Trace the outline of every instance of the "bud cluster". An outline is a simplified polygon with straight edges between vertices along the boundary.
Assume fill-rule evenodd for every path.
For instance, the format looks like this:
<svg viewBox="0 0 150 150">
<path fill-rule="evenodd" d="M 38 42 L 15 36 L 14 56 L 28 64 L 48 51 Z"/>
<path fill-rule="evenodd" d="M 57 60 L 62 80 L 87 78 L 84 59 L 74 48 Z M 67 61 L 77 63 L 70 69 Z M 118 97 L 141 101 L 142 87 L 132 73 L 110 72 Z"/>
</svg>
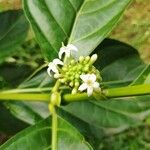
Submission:
<svg viewBox="0 0 150 150">
<path fill-rule="evenodd" d="M 95 54 L 90 57 L 91 56 L 85 56 L 87 57 L 80 56 L 78 61 L 76 61 L 73 59 L 68 62 L 68 63 L 63 65 L 59 74 L 55 74 L 54 77 L 59 79 L 59 81 L 63 84 L 68 85 L 73 88 L 72 92 L 73 94 L 77 93 L 78 89 L 81 84 L 82 81 L 81 80 L 80 75 L 89 74 L 95 74 L 96 76 L 97 81 L 101 82 L 100 81 L 102 80 L 99 72 L 93 65 L 93 64 L 96 60 L 97 59 L 97 55 Z"/>
</svg>

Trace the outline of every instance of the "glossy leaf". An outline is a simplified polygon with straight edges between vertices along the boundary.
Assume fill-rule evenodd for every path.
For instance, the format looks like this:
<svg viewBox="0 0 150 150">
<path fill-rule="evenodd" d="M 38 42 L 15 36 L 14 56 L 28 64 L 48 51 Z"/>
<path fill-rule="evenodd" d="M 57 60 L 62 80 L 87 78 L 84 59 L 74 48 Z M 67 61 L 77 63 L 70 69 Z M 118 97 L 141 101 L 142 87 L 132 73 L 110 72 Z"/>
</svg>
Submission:
<svg viewBox="0 0 150 150">
<path fill-rule="evenodd" d="M 17 118 L 27 123 L 32 125 L 36 123 L 44 118 L 48 117 L 49 113 L 47 103 L 43 102 L 24 102 L 26 101 L 20 102 L 15 102 L 10 101 L 12 102 L 4 102 L 4 105 L 9 108 L 10 112 Z M 44 88 L 42 87 L 53 85 L 53 79 L 49 77 L 49 76 L 46 71 L 41 71 L 29 79 L 25 80 L 22 84 L 19 85 L 18 90 L 23 88 L 24 89 L 29 91 L 27 92 L 30 92 L 30 90 L 27 90 L 35 87 L 38 89 L 39 88 Z M 50 92 L 50 88 L 49 91 L 47 92 Z"/>
<path fill-rule="evenodd" d="M 123 86 L 128 85 L 136 78 L 137 78 L 140 73 L 145 67 L 146 66 L 140 58 L 140 57 L 136 49 L 135 49 L 129 45 L 125 44 L 126 43 L 121 42 L 111 39 L 105 39 L 95 50 L 93 53 L 97 53 L 98 55 L 98 59 L 95 64 L 96 68 L 97 68 L 101 71 L 101 75 L 103 79 L 104 84 L 109 87 L 113 86 Z"/>
<path fill-rule="evenodd" d="M 4 107 L 1 102 L 0 107 L 0 132 L 10 135 L 13 135 L 25 128 L 27 127 L 27 124 L 18 119 L 16 119 L 11 113 L 10 115 L 9 109 Z"/>
<path fill-rule="evenodd" d="M 77 118 L 83 122 L 87 127 L 89 126 L 91 130 L 89 131 L 91 132 L 97 137 L 95 138 L 100 138 L 105 135 L 105 136 L 111 134 L 118 133 L 130 127 L 141 125 L 143 120 L 150 114 L 150 104 L 149 100 L 150 96 L 138 96 L 138 97 L 118 98 L 106 100 L 96 101 L 92 100 L 88 102 L 74 102 L 62 107 L 61 108 L 68 113 L 74 117 Z M 66 119 L 70 120 L 72 119 L 68 118 Z"/>
<path fill-rule="evenodd" d="M 10 150 L 21 150 L 34 149 L 38 150 L 51 149 L 50 140 L 51 142 L 51 122 L 50 118 L 47 119 L 33 126 L 28 128 L 25 130 L 21 132 L 11 139 L 5 143 L 5 144 L 0 147 L 1 150 L 5 149 Z M 58 135 L 58 150 L 66 150 L 77 149 L 88 150 L 92 150 L 92 147 L 85 141 L 83 136 L 70 124 L 61 118 L 59 118 Z"/>
<path fill-rule="evenodd" d="M 146 66 L 139 75 L 132 83 L 131 85 L 144 84 L 150 84 L 150 64 L 148 65 L 146 65 Z"/>
<path fill-rule="evenodd" d="M 71 43 L 78 47 L 80 50 L 78 55 L 89 55 L 97 46 L 107 35 L 117 23 L 122 14 L 125 9 L 129 4 L 132 0 L 117 1 L 119 0 L 97 0 L 93 1 L 85 0 L 72 0 L 68 1 L 64 0 L 60 1 L 58 0 L 52 1 L 54 0 L 24 0 L 24 10 L 30 22 L 35 33 L 37 39 L 43 50 L 44 55 L 47 59 L 51 60 L 55 57 L 57 57 L 57 52 L 61 46 L 61 42 Z"/>
<path fill-rule="evenodd" d="M 28 23 L 21 10 L 17 10 L 15 11 L 9 11 L 1 13 L 0 14 L 0 48 L 0 64 L 7 56 L 11 56 L 24 41 L 27 35 L 28 27 Z"/>
</svg>

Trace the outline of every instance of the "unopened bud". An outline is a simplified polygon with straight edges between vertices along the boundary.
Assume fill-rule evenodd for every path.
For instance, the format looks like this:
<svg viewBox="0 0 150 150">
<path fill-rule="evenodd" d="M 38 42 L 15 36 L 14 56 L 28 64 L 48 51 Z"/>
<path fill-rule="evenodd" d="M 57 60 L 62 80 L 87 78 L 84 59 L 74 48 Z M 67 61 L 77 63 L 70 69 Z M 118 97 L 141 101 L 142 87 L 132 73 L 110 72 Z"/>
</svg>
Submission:
<svg viewBox="0 0 150 150">
<path fill-rule="evenodd" d="M 71 60 L 70 64 L 71 62 L 71 65 L 73 65 L 75 64 L 75 60 Z"/>
<path fill-rule="evenodd" d="M 72 81 L 68 84 L 72 87 L 73 87 L 74 83 Z"/>
<path fill-rule="evenodd" d="M 79 87 L 80 82 L 79 84 L 79 82 L 75 82 L 75 87 Z"/>
<path fill-rule="evenodd" d="M 79 61 L 81 64 L 84 60 L 84 57 L 82 56 L 79 57 Z"/>
<path fill-rule="evenodd" d="M 77 79 L 81 76 L 79 74 L 75 74 L 75 78 Z"/>
<path fill-rule="evenodd" d="M 59 78 L 63 75 L 59 74 L 54 74 L 54 78 L 58 79 Z"/>
<path fill-rule="evenodd" d="M 61 83 L 65 83 L 67 80 L 68 79 L 64 78 L 59 80 Z"/>
<path fill-rule="evenodd" d="M 90 64 L 92 64 L 96 61 L 98 56 L 96 55 L 98 54 L 93 54 L 90 59 Z"/>
<path fill-rule="evenodd" d="M 86 65 L 83 69 L 84 72 L 87 72 L 89 69 L 89 65 Z"/>
<path fill-rule="evenodd" d="M 75 88 L 72 90 L 72 94 L 76 94 L 77 93 L 77 89 Z"/>
<path fill-rule="evenodd" d="M 86 56 L 85 59 L 86 64 L 90 59 L 90 56 Z"/>
</svg>

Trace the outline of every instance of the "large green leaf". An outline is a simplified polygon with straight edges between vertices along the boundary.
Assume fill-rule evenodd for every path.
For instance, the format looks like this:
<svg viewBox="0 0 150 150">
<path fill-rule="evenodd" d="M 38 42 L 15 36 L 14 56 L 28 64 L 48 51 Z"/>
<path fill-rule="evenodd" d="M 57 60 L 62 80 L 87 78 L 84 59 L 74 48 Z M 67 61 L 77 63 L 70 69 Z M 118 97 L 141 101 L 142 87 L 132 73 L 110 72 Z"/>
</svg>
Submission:
<svg viewBox="0 0 150 150">
<path fill-rule="evenodd" d="M 39 150 L 46 150 L 51 149 L 50 140 L 51 142 L 51 119 L 49 118 L 33 126 L 26 129 L 15 136 L 0 147 L 0 150 L 5 150 L 3 149 L 12 150 L 25 150 L 29 149 L 34 150 L 34 149 Z M 61 118 L 59 118 L 58 129 L 58 150 L 80 150 L 78 149 L 87 150 L 92 150 L 92 147 L 87 143 L 82 135 L 70 124 Z"/>
<path fill-rule="evenodd" d="M 87 124 L 87 126 L 91 126 L 91 132 L 98 138 L 100 138 L 105 135 L 110 134 L 118 133 L 130 127 L 135 127 L 133 126 L 141 125 L 143 120 L 150 114 L 150 100 L 149 102 L 150 96 L 138 96 L 138 97 L 118 98 L 106 100 L 96 101 L 93 100 L 85 102 L 73 102 L 65 106 L 60 107 L 65 111 L 68 112 L 73 117 L 77 118 Z M 71 120 L 70 117 L 69 120 Z"/>
<path fill-rule="evenodd" d="M 96 68 L 100 70 L 103 80 L 102 84 L 106 86 L 106 87 L 110 87 L 115 86 L 113 87 L 120 86 L 124 86 L 129 85 L 132 81 L 138 77 L 146 66 L 140 58 L 140 57 L 136 49 L 135 49 L 131 46 L 127 44 L 116 40 L 110 39 L 105 39 L 94 51 L 93 53 L 97 53 L 98 55 L 98 59 L 94 65 L 96 66 Z"/>
<path fill-rule="evenodd" d="M 9 11 L 1 13 L 0 14 L 0 48 L 0 64 L 5 58 L 6 57 L 12 55 L 17 49 L 24 41 L 26 37 L 28 29 L 28 23 L 21 10 L 16 10 L 18 11 Z"/>
<path fill-rule="evenodd" d="M 30 22 L 35 33 L 37 39 L 42 48 L 45 57 L 50 60 L 57 56 L 58 51 L 61 46 L 61 42 L 70 43 L 74 44 L 76 46 L 80 49 L 79 55 L 89 55 L 96 47 L 107 35 L 112 29 L 118 21 L 123 12 L 128 5 L 132 0 L 125 0 L 121 1 L 115 0 L 96 0 L 92 1 L 86 0 L 61 0 L 63 1 L 58 0 L 52 1 L 54 0 L 24 0 L 24 9 L 27 16 Z"/>
<path fill-rule="evenodd" d="M 5 108 L 1 103 L 0 106 L 0 132 L 2 132 L 9 135 L 13 135 L 15 134 L 26 127 L 27 127 L 27 124 L 26 124 L 20 120 L 15 118 L 12 114 L 10 114 L 9 110 Z"/>
<path fill-rule="evenodd" d="M 4 89 L 9 88 L 11 87 L 12 88 L 16 87 L 21 83 L 23 82 L 25 78 L 26 78 L 31 74 L 32 70 L 28 65 L 21 65 L 17 64 L 17 65 L 14 63 L 6 63 L 2 65 L 1 63 L 0 68 L 0 76 L 7 85 L 8 86 L 3 87 L 2 85 L 1 89 L 6 88 Z"/>
<path fill-rule="evenodd" d="M 49 114 L 48 107 L 47 103 L 41 102 L 28 102 L 22 101 L 24 102 L 19 102 L 14 100 L 13 102 L 5 102 L 3 103 L 5 107 L 9 108 L 10 112 L 17 118 L 29 124 L 33 124 L 32 125 L 36 123 L 40 120 L 44 118 L 48 117 Z M 29 79 L 26 80 L 21 84 L 19 86 L 16 90 L 19 90 L 23 88 L 25 90 L 29 92 L 31 88 L 41 89 L 46 86 L 47 87 L 52 86 L 53 84 L 53 80 L 45 71 L 41 71 Z M 50 89 L 49 87 L 49 91 L 50 93 Z"/>
</svg>

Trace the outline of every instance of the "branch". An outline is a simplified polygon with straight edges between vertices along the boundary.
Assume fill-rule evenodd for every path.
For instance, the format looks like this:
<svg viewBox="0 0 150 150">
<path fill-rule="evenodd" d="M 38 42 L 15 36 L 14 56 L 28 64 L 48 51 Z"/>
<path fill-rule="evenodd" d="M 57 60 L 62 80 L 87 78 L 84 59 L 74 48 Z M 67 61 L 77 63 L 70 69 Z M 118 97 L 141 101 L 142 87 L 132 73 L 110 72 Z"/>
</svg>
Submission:
<svg viewBox="0 0 150 150">
<path fill-rule="evenodd" d="M 104 97 L 110 98 L 119 97 L 135 96 L 142 95 L 150 95 L 150 84 L 147 84 L 143 85 L 139 85 L 123 87 L 117 88 L 105 89 L 100 93 L 95 94 L 91 97 L 88 97 L 86 93 L 76 94 L 75 95 L 71 94 L 64 94 L 62 98 L 65 102 L 82 101 L 87 100 L 91 100 L 93 97 L 97 99 L 98 100 L 104 99 Z M 49 93 L 42 93 L 43 91 L 41 90 L 41 93 L 39 93 L 40 91 L 37 90 L 35 94 L 32 90 L 32 92 L 22 93 L 17 92 L 17 89 L 15 94 L 15 89 L 12 93 L 12 91 L 6 91 L 0 92 L 0 100 L 18 100 L 35 101 L 49 101 L 50 95 Z"/>
</svg>

